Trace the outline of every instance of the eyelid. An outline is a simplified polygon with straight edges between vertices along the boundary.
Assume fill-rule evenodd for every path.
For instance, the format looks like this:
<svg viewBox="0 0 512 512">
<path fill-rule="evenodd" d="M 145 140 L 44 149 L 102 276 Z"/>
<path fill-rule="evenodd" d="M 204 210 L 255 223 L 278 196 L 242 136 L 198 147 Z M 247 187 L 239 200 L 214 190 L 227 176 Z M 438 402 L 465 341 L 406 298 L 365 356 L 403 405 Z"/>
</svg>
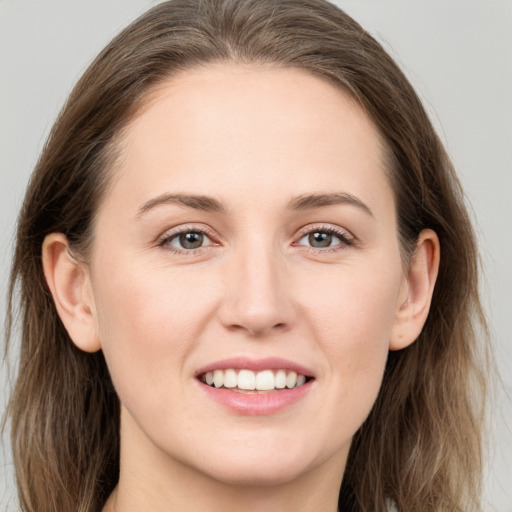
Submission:
<svg viewBox="0 0 512 512">
<path fill-rule="evenodd" d="M 167 230 L 158 237 L 155 244 L 165 250 L 179 254 L 185 254 L 192 255 L 205 250 L 206 248 L 220 245 L 219 236 L 212 229 L 205 225 L 189 224 L 185 224 L 174 227 Z M 182 249 L 166 244 L 171 240 L 180 235 L 189 232 L 195 232 L 204 234 L 213 243 L 194 249 Z"/>
<path fill-rule="evenodd" d="M 168 251 L 183 255 L 197 255 L 210 247 L 220 246 L 219 235 L 207 225 L 189 224 L 185 224 L 168 229 L 157 238 L 156 245 Z M 292 245 L 301 247 L 306 250 L 312 251 L 316 253 L 325 253 L 339 251 L 351 246 L 356 242 L 356 237 L 348 230 L 339 226 L 328 224 L 308 224 L 299 230 Z M 196 232 L 204 234 L 210 240 L 210 244 L 194 249 L 181 249 L 166 243 L 168 242 L 181 234 L 188 232 Z M 332 234 L 340 239 L 340 243 L 335 245 L 324 248 L 320 248 L 299 244 L 300 240 L 306 236 L 315 232 L 326 232 Z"/>
<path fill-rule="evenodd" d="M 296 240 L 293 245 L 299 246 L 311 251 L 324 253 L 342 250 L 355 244 L 356 238 L 351 232 L 346 229 L 336 225 L 320 224 L 315 225 L 309 224 L 299 230 Z M 340 239 L 340 243 L 334 246 L 330 246 L 325 248 L 320 248 L 299 244 L 300 240 L 306 236 L 315 232 L 326 232 L 336 236 Z"/>
</svg>

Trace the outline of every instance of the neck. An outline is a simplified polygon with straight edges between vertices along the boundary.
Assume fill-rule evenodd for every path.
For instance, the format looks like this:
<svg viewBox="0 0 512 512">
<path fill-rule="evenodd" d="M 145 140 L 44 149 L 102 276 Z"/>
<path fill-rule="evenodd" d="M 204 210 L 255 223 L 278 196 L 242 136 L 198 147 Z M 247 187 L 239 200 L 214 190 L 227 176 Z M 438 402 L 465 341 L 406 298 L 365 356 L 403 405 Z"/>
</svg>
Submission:
<svg viewBox="0 0 512 512">
<path fill-rule="evenodd" d="M 282 512 L 317 512 L 321 510 L 327 512 L 336 512 L 338 494 L 330 492 L 332 488 L 323 494 L 318 491 L 325 490 L 325 485 L 314 489 L 309 486 L 300 488 L 292 484 L 267 487 L 235 487 L 227 485 L 220 485 L 188 488 L 184 484 L 180 490 L 170 482 L 165 491 L 156 495 L 150 488 L 135 487 L 126 479 L 118 485 L 105 506 L 102 512 L 133 512 L 143 510 L 151 510 L 155 512 L 183 512 L 193 510 L 207 510 L 211 512 L 267 512 L 271 510 L 278 510 Z"/>
</svg>

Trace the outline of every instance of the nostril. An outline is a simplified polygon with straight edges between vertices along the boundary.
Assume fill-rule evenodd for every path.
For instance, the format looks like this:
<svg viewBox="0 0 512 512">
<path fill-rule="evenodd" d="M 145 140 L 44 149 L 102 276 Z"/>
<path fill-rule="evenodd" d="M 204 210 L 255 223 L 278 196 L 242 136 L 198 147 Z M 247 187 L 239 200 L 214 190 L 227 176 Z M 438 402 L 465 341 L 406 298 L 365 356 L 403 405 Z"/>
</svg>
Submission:
<svg viewBox="0 0 512 512">
<path fill-rule="evenodd" d="M 282 331 L 286 329 L 288 324 L 284 322 L 273 324 L 270 322 L 257 321 L 253 319 L 251 321 L 247 321 L 244 323 L 234 323 L 226 325 L 227 329 L 234 332 L 239 331 L 247 331 L 251 336 L 256 337 L 260 337 L 265 336 L 276 330 Z"/>
</svg>

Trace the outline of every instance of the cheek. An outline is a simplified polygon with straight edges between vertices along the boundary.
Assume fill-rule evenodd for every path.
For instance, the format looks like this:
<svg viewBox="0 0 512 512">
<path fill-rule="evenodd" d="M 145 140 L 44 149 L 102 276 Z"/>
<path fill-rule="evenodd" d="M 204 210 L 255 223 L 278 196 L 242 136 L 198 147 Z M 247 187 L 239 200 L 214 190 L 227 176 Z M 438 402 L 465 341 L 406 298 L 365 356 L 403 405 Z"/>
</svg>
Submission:
<svg viewBox="0 0 512 512">
<path fill-rule="evenodd" d="M 401 281 L 400 269 L 385 272 L 365 266 L 361 268 L 340 269 L 336 272 L 326 272 L 325 275 L 317 274 L 314 280 L 315 290 L 312 294 L 311 282 L 303 282 L 304 309 L 314 316 L 315 331 L 320 334 L 331 350 L 336 351 L 345 349 L 354 351 L 354 355 L 381 344 L 388 346 L 390 332 L 394 322 Z"/>
<path fill-rule="evenodd" d="M 354 271 L 353 273 L 344 272 L 339 278 L 334 286 L 326 281 L 323 293 L 317 294 L 314 301 L 316 305 L 309 308 L 314 315 L 311 322 L 318 337 L 317 345 L 327 357 L 328 364 L 327 372 L 333 392 L 327 399 L 329 403 L 328 407 L 332 412 L 328 419 L 337 431 L 353 434 L 357 430 L 369 413 L 379 391 L 388 354 L 391 331 L 393 324 L 400 282 L 400 273 L 375 273 L 371 271 L 363 273 Z"/>
<path fill-rule="evenodd" d="M 162 382 L 175 381 L 177 387 L 182 381 L 184 362 L 197 345 L 204 327 L 210 316 L 214 299 L 211 293 L 198 293 L 202 284 L 199 278 L 189 274 L 185 277 L 183 272 L 123 264 L 119 261 L 114 265 L 97 267 L 109 270 L 96 276 L 95 297 L 98 315 L 98 328 L 104 354 L 116 389 L 123 402 L 132 402 L 148 393 L 156 398 Z"/>
</svg>

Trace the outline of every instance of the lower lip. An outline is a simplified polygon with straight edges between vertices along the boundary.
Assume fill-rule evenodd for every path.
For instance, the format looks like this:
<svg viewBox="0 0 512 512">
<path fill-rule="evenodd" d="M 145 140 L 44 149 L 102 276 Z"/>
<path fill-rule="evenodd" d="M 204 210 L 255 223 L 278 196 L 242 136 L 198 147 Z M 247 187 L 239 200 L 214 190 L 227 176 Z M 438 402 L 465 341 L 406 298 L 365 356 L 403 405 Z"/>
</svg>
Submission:
<svg viewBox="0 0 512 512">
<path fill-rule="evenodd" d="M 199 381 L 197 381 L 201 388 L 209 398 L 223 406 L 239 414 L 252 416 L 273 414 L 290 406 L 296 403 L 305 397 L 311 389 L 314 381 L 314 379 L 296 388 L 279 390 L 267 393 L 243 393 L 237 392 L 224 388 L 215 388 Z"/>
</svg>

